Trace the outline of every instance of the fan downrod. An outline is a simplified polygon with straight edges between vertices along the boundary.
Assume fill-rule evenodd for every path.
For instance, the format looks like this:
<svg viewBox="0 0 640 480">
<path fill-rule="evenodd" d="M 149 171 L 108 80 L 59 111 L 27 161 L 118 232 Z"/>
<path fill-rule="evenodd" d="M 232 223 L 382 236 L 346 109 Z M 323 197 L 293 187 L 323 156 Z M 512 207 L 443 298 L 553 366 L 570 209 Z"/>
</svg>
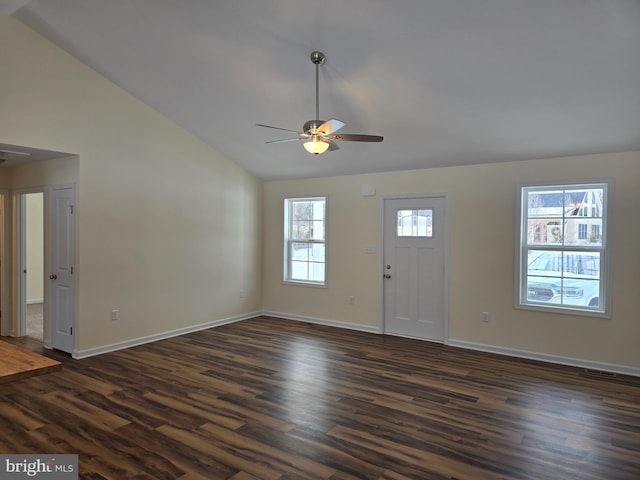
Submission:
<svg viewBox="0 0 640 480">
<path fill-rule="evenodd" d="M 325 54 L 319 51 L 313 51 L 310 56 L 311 61 L 315 66 L 315 82 L 316 86 L 315 93 L 315 99 L 316 113 L 315 120 L 318 121 L 318 125 L 323 122 L 319 122 L 319 66 L 325 63 L 326 58 Z M 303 131 L 307 132 L 307 125 L 309 122 L 306 123 Z M 314 129 L 315 134 L 315 126 Z"/>
</svg>

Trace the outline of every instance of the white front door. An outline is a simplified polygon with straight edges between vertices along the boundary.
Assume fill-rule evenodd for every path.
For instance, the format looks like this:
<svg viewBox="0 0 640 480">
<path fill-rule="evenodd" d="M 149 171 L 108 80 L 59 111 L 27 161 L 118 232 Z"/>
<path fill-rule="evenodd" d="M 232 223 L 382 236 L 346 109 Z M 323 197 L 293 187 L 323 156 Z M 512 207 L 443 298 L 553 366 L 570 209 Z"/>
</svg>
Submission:
<svg viewBox="0 0 640 480">
<path fill-rule="evenodd" d="M 51 271 L 49 276 L 50 284 L 50 301 L 49 310 L 50 314 L 51 344 L 53 348 L 72 353 L 74 348 L 73 335 L 75 312 L 75 285 L 74 274 L 75 252 L 74 240 L 75 236 L 75 201 L 74 187 L 53 187 L 51 198 Z"/>
<path fill-rule="evenodd" d="M 447 303 L 446 274 L 447 205 L 446 197 L 442 196 L 385 199 L 383 210 L 384 225 L 383 244 L 384 332 L 391 334 L 441 342 L 445 341 Z"/>
</svg>

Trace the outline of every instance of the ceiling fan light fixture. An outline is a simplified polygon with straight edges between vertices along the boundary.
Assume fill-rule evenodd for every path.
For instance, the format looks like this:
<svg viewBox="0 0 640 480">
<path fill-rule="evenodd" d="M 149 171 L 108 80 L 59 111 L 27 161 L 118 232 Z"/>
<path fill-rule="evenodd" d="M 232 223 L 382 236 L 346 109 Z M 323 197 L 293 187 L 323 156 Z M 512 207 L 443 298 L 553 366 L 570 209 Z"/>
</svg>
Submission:
<svg viewBox="0 0 640 480">
<path fill-rule="evenodd" d="M 316 155 L 324 153 L 329 147 L 329 143 L 315 137 L 311 139 L 303 144 L 304 148 L 310 153 Z"/>
<path fill-rule="evenodd" d="M 257 126 L 290 132 L 298 134 L 297 138 L 289 138 L 278 140 L 268 141 L 264 143 L 280 143 L 301 140 L 305 141 L 303 145 L 308 152 L 316 155 L 321 154 L 329 150 L 334 151 L 339 149 L 334 140 L 344 141 L 361 142 L 381 142 L 384 138 L 381 136 L 358 134 L 335 134 L 344 126 L 344 122 L 336 119 L 332 119 L 324 121 L 320 120 L 319 109 L 319 66 L 325 63 L 326 56 L 321 52 L 315 51 L 311 53 L 311 60 L 315 67 L 315 76 L 316 90 L 315 88 L 316 112 L 315 119 L 307 121 L 304 125 L 302 131 L 298 131 L 264 124 L 256 124 Z"/>
</svg>

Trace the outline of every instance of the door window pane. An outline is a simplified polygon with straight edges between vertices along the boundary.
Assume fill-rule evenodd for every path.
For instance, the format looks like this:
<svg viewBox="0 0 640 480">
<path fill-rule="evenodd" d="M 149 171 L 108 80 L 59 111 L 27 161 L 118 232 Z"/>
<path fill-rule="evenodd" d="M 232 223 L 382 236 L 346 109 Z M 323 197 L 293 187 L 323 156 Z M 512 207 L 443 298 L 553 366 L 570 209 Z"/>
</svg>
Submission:
<svg viewBox="0 0 640 480">
<path fill-rule="evenodd" d="M 430 209 L 423 209 L 419 210 L 397 210 L 397 237 L 433 237 L 433 227 L 432 223 L 433 219 L 433 211 Z"/>
</svg>

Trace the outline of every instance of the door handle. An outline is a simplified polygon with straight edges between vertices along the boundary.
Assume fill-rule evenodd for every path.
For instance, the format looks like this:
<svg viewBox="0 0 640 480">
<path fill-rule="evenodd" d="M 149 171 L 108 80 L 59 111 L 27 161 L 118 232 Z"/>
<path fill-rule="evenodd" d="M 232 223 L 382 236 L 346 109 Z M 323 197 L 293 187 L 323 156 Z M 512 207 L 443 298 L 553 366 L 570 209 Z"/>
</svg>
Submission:
<svg viewBox="0 0 640 480">
<path fill-rule="evenodd" d="M 53 274 L 48 277 L 52 280 L 56 280 L 57 279 L 57 275 L 55 274 Z"/>
<path fill-rule="evenodd" d="M 389 279 L 391 278 L 391 274 L 385 274 L 383 275 L 385 279 Z"/>
</svg>

